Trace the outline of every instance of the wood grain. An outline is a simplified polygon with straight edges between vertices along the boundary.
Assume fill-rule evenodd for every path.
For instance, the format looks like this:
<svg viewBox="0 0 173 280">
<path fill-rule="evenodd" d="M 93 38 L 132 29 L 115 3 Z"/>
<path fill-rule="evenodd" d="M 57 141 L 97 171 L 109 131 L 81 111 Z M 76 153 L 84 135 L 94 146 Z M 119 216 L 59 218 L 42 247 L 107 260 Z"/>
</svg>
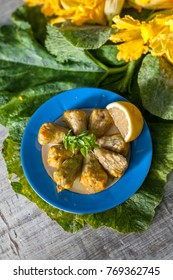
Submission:
<svg viewBox="0 0 173 280">
<path fill-rule="evenodd" d="M 148 230 L 140 234 L 121 234 L 105 227 L 94 230 L 88 226 L 75 234 L 66 233 L 57 223 L 53 221 L 33 203 L 29 201 L 24 197 L 15 193 L 9 183 L 5 162 L 0 153 L 0 260 L 19 259 L 24 259 L 37 260 L 42 259 L 47 260 L 60 259 L 64 260 L 71 259 L 82 259 L 86 260 L 95 259 L 106 259 L 110 260 L 119 259 L 173 259 L 173 174 L 169 176 L 169 184 L 167 184 L 163 201 L 158 208 L 153 222 Z M 0 25 L 9 22 L 10 14 L 23 1 L 0 0 Z M 2 149 L 2 143 L 7 135 L 7 129 L 0 125 L 0 149 Z"/>
</svg>

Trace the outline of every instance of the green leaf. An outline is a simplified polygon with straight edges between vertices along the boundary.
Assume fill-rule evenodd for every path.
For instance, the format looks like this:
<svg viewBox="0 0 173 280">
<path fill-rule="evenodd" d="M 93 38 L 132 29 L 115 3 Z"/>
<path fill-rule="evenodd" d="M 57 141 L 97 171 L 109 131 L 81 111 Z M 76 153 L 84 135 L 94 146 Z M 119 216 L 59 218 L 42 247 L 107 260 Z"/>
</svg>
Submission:
<svg viewBox="0 0 173 280">
<path fill-rule="evenodd" d="M 72 129 L 69 129 L 66 135 L 66 137 L 69 137 L 72 133 Z"/>
<path fill-rule="evenodd" d="M 81 62 L 85 65 L 86 69 L 88 67 L 96 66 L 94 63 L 85 52 L 84 50 L 76 47 L 71 44 L 66 38 L 57 26 L 55 26 L 47 25 L 47 35 L 45 43 L 45 45 L 47 49 L 52 55 L 56 56 L 56 60 L 59 62 L 63 63 L 69 61 L 74 61 L 77 63 L 81 63 Z"/>
<path fill-rule="evenodd" d="M 48 52 L 55 56 L 57 61 L 63 63 L 67 61 L 75 61 L 77 58 L 77 62 L 81 62 L 83 59 L 86 60 L 87 60 L 87 58 L 84 52 L 85 51 L 80 50 L 77 48 L 72 46 L 64 37 L 56 26 L 47 25 L 47 35 L 45 43 L 46 49 L 47 47 Z"/>
<path fill-rule="evenodd" d="M 22 5 L 15 11 L 14 11 L 11 17 L 13 22 L 21 29 L 25 30 L 30 29 L 32 29 L 35 38 L 43 45 L 46 37 L 46 26 L 48 22 L 48 18 L 45 17 L 41 12 L 41 8 L 40 6 L 30 7 L 26 5 Z"/>
<path fill-rule="evenodd" d="M 0 29 L 0 90 L 12 92 L 18 92 L 27 88 L 37 85 L 50 82 L 60 82 L 68 85 L 73 84 L 73 87 L 82 86 L 97 86 L 100 80 L 105 75 L 105 71 L 89 58 L 87 57 L 80 57 L 80 53 L 77 54 L 80 58 L 80 63 L 77 61 L 71 61 L 65 64 L 59 63 L 33 38 L 32 32 L 19 29 L 15 26 L 5 26 Z"/>
<path fill-rule="evenodd" d="M 68 143 L 67 138 L 64 137 L 63 142 L 64 146 L 67 151 L 68 148 Z"/>
<path fill-rule="evenodd" d="M 87 137 L 83 137 L 83 142 L 84 140 L 85 145 L 90 146 L 90 142 L 88 138 Z"/>
<path fill-rule="evenodd" d="M 58 29 L 66 39 L 67 40 L 68 40 L 70 44 L 78 48 L 85 49 L 95 49 L 99 48 L 107 42 L 111 34 L 111 28 L 97 25 L 84 25 L 80 26 L 72 25 L 69 24 L 62 27 Z"/>
<path fill-rule="evenodd" d="M 78 141 L 79 145 L 84 146 L 85 144 L 85 143 L 82 139 L 78 139 Z"/>
<path fill-rule="evenodd" d="M 69 145 L 70 150 L 73 152 L 75 151 L 75 148 L 80 148 L 80 151 L 83 156 L 86 156 L 90 150 L 99 145 L 97 145 L 95 144 L 96 140 L 96 136 L 93 134 L 86 135 L 90 132 L 87 130 L 83 131 L 79 133 L 79 134 L 75 136 L 71 136 L 71 133 L 72 129 L 70 129 L 66 134 L 63 139 L 64 147 L 67 149 Z"/>
<path fill-rule="evenodd" d="M 88 150 L 86 146 L 85 146 L 81 148 L 80 147 L 80 151 L 83 156 L 86 157 L 88 153 Z"/>
<path fill-rule="evenodd" d="M 14 141 L 19 141 L 22 137 L 24 129 L 30 117 L 41 104 L 42 104 L 48 99 L 56 94 L 57 94 L 63 90 L 67 90 L 73 88 L 74 88 L 74 84 L 58 82 L 52 82 L 54 83 L 49 83 L 33 87 L 25 90 L 19 93 L 11 92 L 0 92 L 0 97 L 3 97 L 4 100 L 7 95 L 6 103 L 0 103 L 0 123 L 3 125 L 8 127 L 11 136 Z"/>
<path fill-rule="evenodd" d="M 173 78 L 172 80 L 173 74 L 173 67 L 166 59 L 162 58 L 154 57 L 151 55 L 147 55 L 143 60 L 138 76 L 138 82 L 143 106 L 147 110 L 152 114 L 164 119 L 173 120 Z"/>
<path fill-rule="evenodd" d="M 73 154 L 75 150 L 75 143 L 72 143 L 70 147 L 70 148 L 72 152 Z"/>
<path fill-rule="evenodd" d="M 117 56 L 118 52 L 117 46 L 114 44 L 106 44 L 97 49 L 93 50 L 91 50 L 92 55 L 108 66 L 122 66 L 128 63 L 124 62 L 126 61 L 121 60 L 117 60 Z"/>
<path fill-rule="evenodd" d="M 88 130 L 85 130 L 81 132 L 78 134 L 78 137 L 82 137 L 88 134 Z"/>
</svg>

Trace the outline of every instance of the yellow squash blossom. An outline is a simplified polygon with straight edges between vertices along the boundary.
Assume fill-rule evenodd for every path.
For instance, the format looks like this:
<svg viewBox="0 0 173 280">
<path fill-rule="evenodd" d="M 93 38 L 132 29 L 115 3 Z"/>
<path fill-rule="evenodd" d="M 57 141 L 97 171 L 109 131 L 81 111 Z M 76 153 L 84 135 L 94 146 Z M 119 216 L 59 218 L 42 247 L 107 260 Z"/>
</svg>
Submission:
<svg viewBox="0 0 173 280">
<path fill-rule="evenodd" d="M 95 23 L 103 25 L 106 25 L 106 17 L 104 13 L 105 0 L 90 0 L 92 1 L 86 0 L 80 0 L 82 1 L 78 1 L 78 3 L 74 17 L 72 18 L 72 22 L 76 24 L 77 25 L 81 25 L 86 22 L 91 23 Z"/>
<path fill-rule="evenodd" d="M 150 26 L 153 31 L 153 33 L 149 40 L 149 44 L 151 51 L 152 54 L 158 56 L 163 56 L 167 58 L 172 64 L 173 62 L 173 15 L 167 16 L 161 15 L 157 15 L 154 19 L 149 22 Z M 156 26 L 158 31 L 156 34 Z"/>
<path fill-rule="evenodd" d="M 106 25 L 107 21 L 106 22 L 106 17 L 104 13 L 105 0 L 90 0 L 92 1 L 86 0 L 24 0 L 27 5 L 31 6 L 42 5 L 42 10 L 41 10 L 45 15 L 46 16 L 50 16 L 52 17 L 51 22 L 53 24 L 63 22 L 69 19 L 75 24 L 77 25 L 81 25 L 84 23 L 95 23 L 103 25 Z"/>
<path fill-rule="evenodd" d="M 169 9 L 173 8 L 173 1 L 171 0 L 128 0 L 128 2 L 131 6 L 141 9 L 141 8 L 150 9 Z"/>
<path fill-rule="evenodd" d="M 113 20 L 116 23 L 111 27 L 116 28 L 117 32 L 109 38 L 115 43 L 121 43 L 116 46 L 119 51 L 117 58 L 127 61 L 135 60 L 141 57 L 141 55 L 147 53 L 149 50 L 153 56 L 164 56 L 169 62 L 173 63 L 173 15 L 168 16 L 161 14 L 155 16 L 155 18 L 147 23 L 143 21 L 143 22 L 136 20 L 129 16 L 125 16 L 122 20 L 119 16 L 114 17 Z"/>
<path fill-rule="evenodd" d="M 141 57 L 142 53 L 147 53 L 149 48 L 148 47 L 145 43 L 142 37 L 141 32 L 141 24 L 139 20 L 136 20 L 132 18 L 132 17 L 128 15 L 121 19 L 118 15 L 113 18 L 113 20 L 115 24 L 111 27 L 118 29 L 118 32 L 110 37 L 110 40 L 114 42 L 114 43 L 118 43 L 122 42 L 122 44 L 117 45 L 119 52 L 117 56 L 117 59 L 121 60 L 121 59 L 127 62 L 129 61 L 136 60 Z"/>
</svg>

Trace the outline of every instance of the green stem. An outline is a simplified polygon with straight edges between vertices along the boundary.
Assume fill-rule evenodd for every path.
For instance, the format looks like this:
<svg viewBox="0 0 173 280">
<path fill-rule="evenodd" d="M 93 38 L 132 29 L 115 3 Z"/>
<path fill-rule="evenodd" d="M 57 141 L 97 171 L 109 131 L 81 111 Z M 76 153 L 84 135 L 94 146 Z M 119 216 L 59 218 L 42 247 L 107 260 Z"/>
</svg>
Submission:
<svg viewBox="0 0 173 280">
<path fill-rule="evenodd" d="M 128 68 L 128 63 L 122 66 L 113 67 L 113 68 L 108 67 L 108 73 L 110 74 L 114 74 L 126 71 Z"/>
<path fill-rule="evenodd" d="M 108 67 L 100 61 L 93 56 L 89 51 L 85 51 L 88 56 L 99 66 L 103 69 L 109 74 L 119 73 L 127 70 L 128 66 L 128 64 L 126 64 L 122 66 L 112 67 L 113 68 L 109 67 Z"/>
<path fill-rule="evenodd" d="M 93 56 L 89 51 L 85 51 L 88 56 L 100 67 L 105 70 L 105 73 L 98 82 L 98 85 L 109 75 L 115 74 L 129 70 L 128 69 L 128 63 L 122 66 L 112 67 L 108 67 L 100 61 Z"/>
<path fill-rule="evenodd" d="M 130 85 L 132 77 L 134 73 L 135 67 L 136 69 L 136 63 L 137 65 L 138 61 L 134 60 L 130 62 L 129 61 L 127 71 L 123 81 L 123 88 L 126 92 L 127 87 L 128 89 L 129 90 Z"/>
<path fill-rule="evenodd" d="M 129 84 L 130 86 L 130 82 L 134 72 L 136 65 L 137 62 L 136 61 L 132 61 L 122 66 L 112 67 L 108 67 L 97 59 L 88 51 L 86 51 L 87 55 L 100 67 L 105 70 L 105 73 L 98 82 L 98 87 L 104 79 L 109 75 L 118 74 L 116 73 L 126 72 L 125 76 L 123 80 L 123 85 L 122 87 L 125 91 L 127 88 Z"/>
<path fill-rule="evenodd" d="M 85 53 L 99 66 L 107 72 L 108 72 L 108 67 L 93 56 L 89 51 L 85 50 Z"/>
</svg>

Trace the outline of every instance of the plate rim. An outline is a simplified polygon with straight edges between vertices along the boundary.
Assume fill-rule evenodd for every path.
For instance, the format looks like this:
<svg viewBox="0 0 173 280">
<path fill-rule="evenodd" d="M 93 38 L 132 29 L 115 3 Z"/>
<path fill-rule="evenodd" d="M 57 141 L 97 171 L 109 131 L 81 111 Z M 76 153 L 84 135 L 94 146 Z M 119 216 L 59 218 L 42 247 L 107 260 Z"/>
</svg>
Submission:
<svg viewBox="0 0 173 280">
<path fill-rule="evenodd" d="M 45 197 L 42 192 L 38 191 L 38 187 L 35 186 L 35 182 L 31 179 L 27 169 L 27 165 L 26 156 L 24 150 L 26 143 L 27 134 L 33 121 L 37 117 L 44 111 L 45 107 L 50 104 L 54 101 L 60 99 L 69 92 L 71 94 L 69 99 L 71 99 L 73 95 L 77 94 L 81 91 L 88 92 L 89 90 L 93 94 L 97 92 L 101 93 L 106 96 L 111 95 L 111 98 L 127 101 L 129 102 L 128 100 L 116 93 L 103 89 L 96 88 L 80 87 L 82 88 L 77 88 L 64 91 L 50 98 L 39 107 L 34 113 L 31 117 L 25 129 L 23 134 L 20 153 L 22 166 L 25 176 L 32 189 L 36 192 L 38 196 L 50 205 L 60 210 L 71 213 L 78 214 L 92 214 L 102 212 L 113 208 L 121 204 L 133 195 L 140 187 L 144 181 L 149 171 L 151 165 L 153 149 L 152 151 L 152 141 L 150 132 L 147 124 L 144 119 L 144 126 L 143 130 L 141 134 L 136 140 L 131 143 L 131 154 L 133 153 L 133 149 L 135 149 L 135 142 L 138 142 L 138 138 L 141 137 L 145 128 L 149 142 L 149 148 L 148 163 L 147 167 L 145 171 L 145 176 L 143 175 L 134 192 L 132 192 L 130 196 L 128 195 L 119 201 L 111 204 L 111 206 L 107 205 L 103 208 L 103 206 L 100 208 L 96 208 L 94 207 L 81 210 L 75 207 L 77 205 L 65 205 L 59 204 L 60 199 L 55 203 L 50 200 L 50 199 Z M 90 202 L 85 198 L 92 197 L 91 202 L 95 205 L 97 201 L 97 197 L 101 196 L 103 199 L 105 194 L 109 192 L 108 190 L 113 188 L 115 185 L 124 183 L 124 178 L 127 172 L 130 172 L 129 165 L 126 173 L 113 185 L 107 189 L 103 190 L 104 191 L 94 194 L 85 194 L 71 193 L 72 198 L 75 202 L 82 199 L 86 202 Z M 63 192 L 59 193 L 58 192 L 58 196 L 62 196 L 64 192 L 64 195 L 71 192 L 67 190 L 63 190 Z M 41 145 L 36 141 L 35 145 L 35 149 L 41 148 Z M 111 191 L 108 195 L 110 201 L 110 194 L 115 199 L 115 194 Z M 74 106 L 74 103 L 71 107 L 71 110 Z M 55 184 L 51 178 L 49 177 L 52 181 L 54 185 Z M 74 99 L 72 103 L 76 102 Z M 59 116 L 57 113 L 56 118 Z M 49 176 L 46 171 L 45 169 L 47 176 Z M 54 195 L 57 196 L 57 194 Z"/>
</svg>

